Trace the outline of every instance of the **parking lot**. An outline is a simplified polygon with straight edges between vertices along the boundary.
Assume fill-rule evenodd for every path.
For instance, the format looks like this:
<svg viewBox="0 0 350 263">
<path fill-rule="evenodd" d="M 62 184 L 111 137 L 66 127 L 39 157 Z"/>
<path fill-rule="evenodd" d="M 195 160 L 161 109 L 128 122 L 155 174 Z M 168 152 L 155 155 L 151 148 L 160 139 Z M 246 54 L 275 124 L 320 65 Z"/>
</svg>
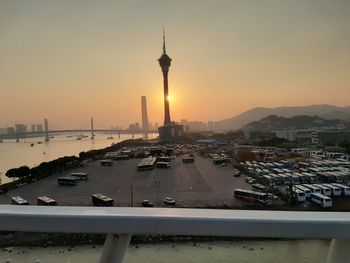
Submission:
<svg viewBox="0 0 350 263">
<path fill-rule="evenodd" d="M 91 200 L 91 195 L 95 193 L 101 193 L 114 199 L 115 206 L 131 206 L 131 194 L 133 197 L 133 206 L 141 206 L 142 200 L 147 199 L 151 201 L 157 206 L 159 201 L 159 206 L 164 206 L 163 199 L 168 196 L 176 199 L 176 207 L 194 207 L 223 206 L 225 203 L 230 206 L 239 206 L 242 202 L 233 198 L 233 189 L 237 188 L 250 189 L 250 185 L 245 182 L 243 176 L 239 177 L 233 177 L 234 168 L 230 165 L 227 166 L 215 165 L 210 158 L 196 157 L 195 163 L 183 163 L 181 157 L 176 157 L 171 164 L 171 168 L 164 169 L 158 168 L 146 171 L 137 171 L 136 168 L 141 159 L 135 159 L 114 161 L 112 166 L 100 166 L 100 162 L 96 161 L 88 163 L 82 168 L 71 170 L 56 176 L 52 176 L 14 190 L 0 196 L 0 203 L 9 205 L 11 196 L 19 195 L 34 205 L 38 196 L 45 195 L 55 199 L 59 205 L 92 205 Z M 89 180 L 85 181 L 79 181 L 76 186 L 66 186 L 58 185 L 57 180 L 58 176 L 68 176 L 72 172 L 87 172 L 89 175 Z"/>
</svg>

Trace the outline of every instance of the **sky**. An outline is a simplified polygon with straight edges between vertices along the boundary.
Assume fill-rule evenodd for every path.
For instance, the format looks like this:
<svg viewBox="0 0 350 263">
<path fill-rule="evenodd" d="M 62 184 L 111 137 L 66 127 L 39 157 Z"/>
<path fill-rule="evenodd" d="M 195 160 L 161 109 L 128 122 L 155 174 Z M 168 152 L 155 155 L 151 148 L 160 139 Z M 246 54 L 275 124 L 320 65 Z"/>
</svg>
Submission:
<svg viewBox="0 0 350 263">
<path fill-rule="evenodd" d="M 46 117 L 53 126 L 65 128 L 87 128 L 91 117 L 95 118 L 96 128 L 108 128 L 116 125 L 126 127 L 133 122 L 141 122 L 141 96 L 147 96 L 149 122 L 162 124 L 163 120 L 163 106 L 162 73 L 157 61 L 162 51 L 162 27 L 165 26 L 167 54 L 173 59 L 169 74 L 170 109 L 172 119 L 178 121 L 182 119 L 208 121 L 228 118 L 255 107 L 266 107 L 329 104 L 340 106 L 349 106 L 350 84 L 350 0 L 316 1 L 292 0 L 209 1 L 204 0 L 172 1 L 154 0 L 116 1 L 62 0 L 32 1 L 2 0 L 0 4 L 0 127 L 12 126 L 16 123 L 41 123 Z"/>
</svg>

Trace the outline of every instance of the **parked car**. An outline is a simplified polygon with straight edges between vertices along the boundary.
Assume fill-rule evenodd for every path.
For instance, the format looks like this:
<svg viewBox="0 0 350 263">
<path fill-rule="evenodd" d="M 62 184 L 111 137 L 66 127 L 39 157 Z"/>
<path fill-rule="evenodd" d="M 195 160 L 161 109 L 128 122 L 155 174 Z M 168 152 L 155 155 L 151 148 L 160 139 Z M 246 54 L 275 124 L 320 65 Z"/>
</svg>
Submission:
<svg viewBox="0 0 350 263">
<path fill-rule="evenodd" d="M 256 183 L 256 180 L 253 178 L 249 180 L 248 183 L 248 184 L 252 184 Z"/>
<path fill-rule="evenodd" d="M 149 200 L 143 200 L 141 204 L 142 204 L 143 207 L 154 207 L 154 204 Z"/>
<path fill-rule="evenodd" d="M 236 177 L 240 177 L 241 173 L 240 171 L 234 171 L 233 176 Z"/>
<path fill-rule="evenodd" d="M 246 177 L 245 181 L 248 183 L 251 179 L 254 179 L 251 177 Z"/>
<path fill-rule="evenodd" d="M 168 205 L 175 205 L 176 203 L 176 202 L 173 198 L 169 197 L 167 197 L 164 199 L 164 203 Z"/>
</svg>

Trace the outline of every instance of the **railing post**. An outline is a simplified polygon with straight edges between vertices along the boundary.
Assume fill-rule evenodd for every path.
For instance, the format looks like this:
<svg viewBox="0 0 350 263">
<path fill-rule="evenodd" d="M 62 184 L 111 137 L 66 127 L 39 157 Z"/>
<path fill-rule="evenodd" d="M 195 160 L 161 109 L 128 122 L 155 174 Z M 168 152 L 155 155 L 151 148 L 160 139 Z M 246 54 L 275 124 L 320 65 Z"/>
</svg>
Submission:
<svg viewBox="0 0 350 263">
<path fill-rule="evenodd" d="M 115 234 L 108 234 L 105 241 L 99 263 L 122 263 L 125 253 L 126 250 L 129 244 L 132 235 L 126 234 L 119 235 Z"/>
<path fill-rule="evenodd" d="M 327 263 L 340 263 L 347 262 L 350 258 L 350 240 L 344 239 L 332 239 L 330 245 L 327 258 Z"/>
</svg>

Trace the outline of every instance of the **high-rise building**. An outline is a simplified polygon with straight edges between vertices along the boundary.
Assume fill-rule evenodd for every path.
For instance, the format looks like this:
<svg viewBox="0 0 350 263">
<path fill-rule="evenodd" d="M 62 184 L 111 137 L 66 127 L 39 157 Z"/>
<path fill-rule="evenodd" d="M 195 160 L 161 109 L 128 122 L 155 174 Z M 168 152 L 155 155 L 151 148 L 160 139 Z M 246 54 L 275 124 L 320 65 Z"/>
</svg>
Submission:
<svg viewBox="0 0 350 263">
<path fill-rule="evenodd" d="M 26 133 L 27 131 L 27 126 L 23 124 L 15 124 L 15 133 L 18 134 Z"/>
<path fill-rule="evenodd" d="M 35 132 L 36 130 L 36 126 L 37 125 L 33 124 L 31 126 L 31 132 Z"/>
<path fill-rule="evenodd" d="M 42 132 L 43 130 L 43 125 L 42 124 L 38 124 L 36 127 L 37 132 Z"/>
<path fill-rule="evenodd" d="M 158 60 L 160 66 L 162 70 L 163 76 L 164 103 L 164 125 L 158 128 L 159 134 L 160 142 L 164 142 L 173 141 L 178 139 L 183 136 L 184 132 L 183 131 L 183 125 L 179 125 L 174 122 L 171 122 L 170 114 L 169 101 L 168 77 L 169 68 L 171 64 L 172 59 L 168 56 L 166 52 L 165 41 L 165 34 L 163 28 L 163 53 Z"/>
<path fill-rule="evenodd" d="M 142 130 L 147 131 L 149 130 L 149 124 L 148 120 L 147 107 L 146 96 L 142 96 L 141 99 L 141 103 L 142 119 Z"/>
</svg>

